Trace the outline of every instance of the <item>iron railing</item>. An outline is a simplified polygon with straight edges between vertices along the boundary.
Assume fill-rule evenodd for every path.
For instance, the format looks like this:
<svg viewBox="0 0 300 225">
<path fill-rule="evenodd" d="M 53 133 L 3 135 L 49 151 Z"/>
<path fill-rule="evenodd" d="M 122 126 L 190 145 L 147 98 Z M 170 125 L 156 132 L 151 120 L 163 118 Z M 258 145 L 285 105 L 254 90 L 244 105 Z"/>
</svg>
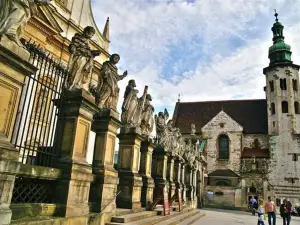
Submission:
<svg viewBox="0 0 300 225">
<path fill-rule="evenodd" d="M 20 156 L 19 161 L 25 164 L 53 167 L 58 153 L 55 143 L 55 136 L 58 116 L 59 112 L 57 103 L 62 106 L 63 97 L 62 92 L 64 85 L 69 73 L 66 67 L 54 59 L 52 55 L 31 41 L 24 41 L 24 46 L 30 53 L 30 57 L 29 62 L 39 69 L 37 72 L 26 77 L 25 81 L 25 85 L 23 88 L 17 117 L 12 138 L 12 143 L 20 152 Z"/>
</svg>

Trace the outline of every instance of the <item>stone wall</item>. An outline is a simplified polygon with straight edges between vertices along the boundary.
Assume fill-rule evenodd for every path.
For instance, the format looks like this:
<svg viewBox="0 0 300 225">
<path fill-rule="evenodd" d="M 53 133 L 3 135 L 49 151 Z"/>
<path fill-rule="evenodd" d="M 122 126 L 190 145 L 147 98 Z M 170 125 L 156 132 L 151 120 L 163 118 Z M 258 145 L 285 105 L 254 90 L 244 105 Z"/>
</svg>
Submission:
<svg viewBox="0 0 300 225">
<path fill-rule="evenodd" d="M 242 144 L 243 148 L 246 147 L 250 148 L 253 147 L 253 143 L 255 139 L 257 139 L 260 145 L 260 148 L 265 149 L 267 149 L 269 145 L 269 140 L 268 135 L 264 134 L 245 134 L 243 135 Z"/>
<path fill-rule="evenodd" d="M 243 128 L 223 111 L 222 111 L 201 129 L 203 133 L 208 136 L 208 140 L 206 149 L 207 159 L 207 167 L 208 173 L 218 170 L 230 169 L 238 173 L 240 169 L 241 145 L 242 134 Z M 228 135 L 229 141 L 229 160 L 218 160 L 218 137 L 222 134 Z"/>
<path fill-rule="evenodd" d="M 204 202 L 205 206 L 215 207 L 222 208 L 235 208 L 236 206 L 235 202 L 236 196 L 236 189 L 232 187 L 220 187 L 210 186 L 206 186 L 205 190 L 204 191 Z"/>
</svg>

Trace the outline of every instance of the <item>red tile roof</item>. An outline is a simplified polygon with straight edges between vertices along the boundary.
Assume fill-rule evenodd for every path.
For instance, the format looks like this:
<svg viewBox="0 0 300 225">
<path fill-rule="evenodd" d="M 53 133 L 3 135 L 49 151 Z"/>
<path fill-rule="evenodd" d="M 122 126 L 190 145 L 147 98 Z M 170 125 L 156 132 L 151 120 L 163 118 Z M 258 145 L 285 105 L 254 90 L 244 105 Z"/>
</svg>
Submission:
<svg viewBox="0 0 300 225">
<path fill-rule="evenodd" d="M 267 103 L 265 99 L 258 99 L 254 100 L 238 100 L 216 101 L 192 102 L 177 102 L 176 105 L 173 117 L 173 121 L 175 122 L 175 126 L 180 128 L 181 132 L 185 134 L 190 132 L 190 124 L 195 122 L 196 126 L 197 133 L 201 132 L 201 128 L 205 125 L 213 118 L 222 110 L 226 113 L 233 119 L 241 125 L 244 129 L 244 133 L 253 134 L 267 134 L 268 132 L 267 107 Z"/>
<path fill-rule="evenodd" d="M 250 157 L 254 156 L 258 158 L 267 158 L 271 157 L 269 155 L 269 149 L 250 148 L 246 148 L 246 146 L 243 150 L 241 157 L 243 158 Z"/>
</svg>

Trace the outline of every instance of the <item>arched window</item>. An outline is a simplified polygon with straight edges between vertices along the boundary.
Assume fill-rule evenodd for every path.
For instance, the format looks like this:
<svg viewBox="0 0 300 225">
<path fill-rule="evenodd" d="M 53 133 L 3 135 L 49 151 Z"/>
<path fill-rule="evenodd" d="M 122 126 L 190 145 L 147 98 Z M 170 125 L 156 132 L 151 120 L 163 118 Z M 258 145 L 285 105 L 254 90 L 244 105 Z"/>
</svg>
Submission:
<svg viewBox="0 0 300 225">
<path fill-rule="evenodd" d="M 280 88 L 283 90 L 287 90 L 286 79 L 284 78 L 285 79 L 280 79 Z"/>
<path fill-rule="evenodd" d="M 299 102 L 296 101 L 294 102 L 295 114 L 300 114 L 299 106 Z"/>
<path fill-rule="evenodd" d="M 271 114 L 274 115 L 275 113 L 275 103 L 271 103 Z"/>
<path fill-rule="evenodd" d="M 229 159 L 229 140 L 228 136 L 224 135 L 220 135 L 219 138 L 218 142 L 219 152 L 219 159 Z"/>
<path fill-rule="evenodd" d="M 298 91 L 298 83 L 297 79 L 293 79 L 292 82 L 293 86 L 293 90 L 296 91 Z"/>
<path fill-rule="evenodd" d="M 270 91 L 273 92 L 274 90 L 274 82 L 273 81 L 269 81 L 270 87 Z"/>
<path fill-rule="evenodd" d="M 288 113 L 288 102 L 286 101 L 282 101 L 281 106 L 282 104 L 282 113 Z"/>
</svg>

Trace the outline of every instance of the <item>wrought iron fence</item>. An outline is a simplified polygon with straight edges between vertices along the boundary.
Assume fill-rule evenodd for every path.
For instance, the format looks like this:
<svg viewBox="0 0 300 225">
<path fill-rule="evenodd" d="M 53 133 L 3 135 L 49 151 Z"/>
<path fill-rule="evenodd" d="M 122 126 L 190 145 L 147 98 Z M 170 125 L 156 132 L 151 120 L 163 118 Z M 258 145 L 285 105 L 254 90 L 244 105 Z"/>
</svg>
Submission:
<svg viewBox="0 0 300 225">
<path fill-rule="evenodd" d="M 29 178 L 21 177 L 16 177 L 13 192 L 12 199 L 12 203 L 53 203 L 54 201 L 54 196 L 55 192 L 56 182 L 55 180 L 46 180 Z"/>
<path fill-rule="evenodd" d="M 20 163 L 43 166 L 53 166 L 58 152 L 55 143 L 55 136 L 58 116 L 59 112 L 57 103 L 62 107 L 63 96 L 62 92 L 66 78 L 68 77 L 69 73 L 66 67 L 55 60 L 51 54 L 30 41 L 24 41 L 24 46 L 30 53 L 30 57 L 29 62 L 39 69 L 37 72 L 26 77 L 21 97 L 18 114 L 13 133 L 12 142 L 16 148 L 20 150 Z"/>
</svg>

